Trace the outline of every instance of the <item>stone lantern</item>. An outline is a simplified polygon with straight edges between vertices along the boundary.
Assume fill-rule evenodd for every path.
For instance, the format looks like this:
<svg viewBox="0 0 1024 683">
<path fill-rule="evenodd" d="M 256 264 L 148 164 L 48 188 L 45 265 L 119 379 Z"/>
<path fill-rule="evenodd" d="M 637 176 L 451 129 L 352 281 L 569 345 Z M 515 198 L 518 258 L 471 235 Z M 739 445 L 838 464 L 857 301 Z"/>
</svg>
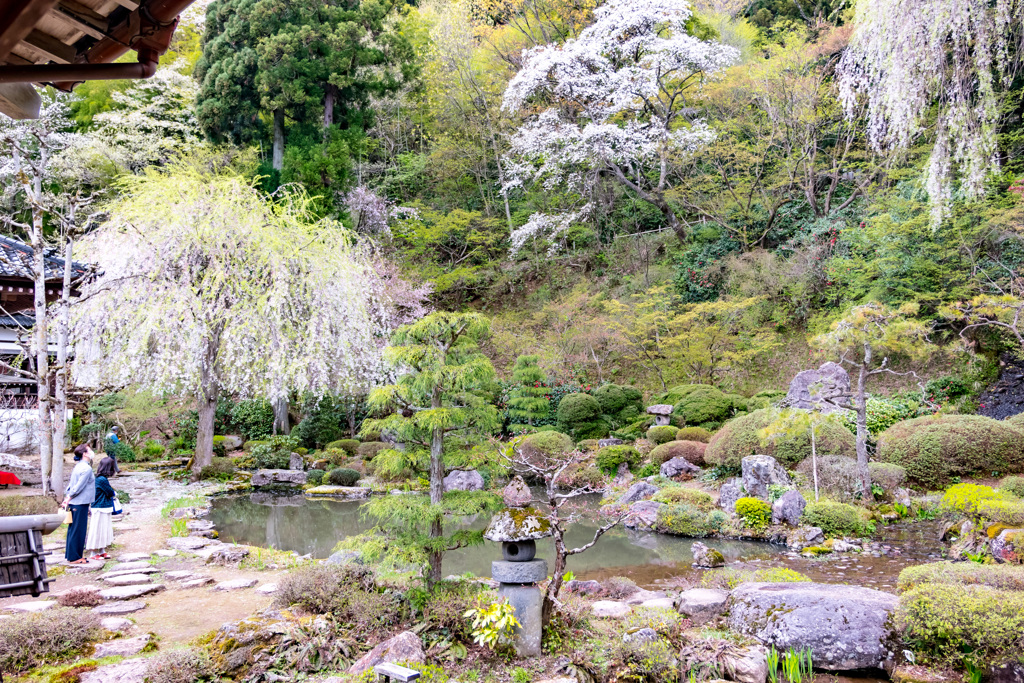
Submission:
<svg viewBox="0 0 1024 683">
<path fill-rule="evenodd" d="M 666 426 L 671 424 L 671 417 L 673 409 L 673 405 L 663 404 L 658 404 L 647 407 L 646 411 L 647 413 L 655 416 L 655 426 Z"/>
<path fill-rule="evenodd" d="M 549 519 L 541 511 L 529 506 L 533 495 L 518 475 L 504 490 L 503 496 L 506 506 L 493 517 L 484 535 L 485 539 L 502 543 L 503 560 L 492 561 L 492 578 L 499 583 L 498 594 L 508 600 L 515 610 L 515 615 L 521 626 L 514 630 L 514 646 L 519 656 L 539 656 L 541 652 L 542 622 L 542 594 L 537 584 L 547 578 L 547 563 L 541 559 L 536 559 L 536 540 L 552 535 Z"/>
</svg>

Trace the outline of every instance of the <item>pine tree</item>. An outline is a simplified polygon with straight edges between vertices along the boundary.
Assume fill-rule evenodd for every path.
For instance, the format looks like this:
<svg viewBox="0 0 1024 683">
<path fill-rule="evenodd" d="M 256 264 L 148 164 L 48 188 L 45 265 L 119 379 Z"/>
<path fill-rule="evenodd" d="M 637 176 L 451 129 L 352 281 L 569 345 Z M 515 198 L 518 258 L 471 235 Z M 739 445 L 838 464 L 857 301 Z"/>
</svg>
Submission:
<svg viewBox="0 0 1024 683">
<path fill-rule="evenodd" d="M 550 414 L 550 403 L 547 397 L 549 390 L 544 384 L 546 378 L 538 364 L 539 358 L 535 355 L 522 355 L 517 358 L 513 371 L 512 378 L 516 385 L 508 401 L 508 412 L 512 423 L 509 427 L 514 431 L 521 431 L 526 425 L 533 426 Z"/>
</svg>

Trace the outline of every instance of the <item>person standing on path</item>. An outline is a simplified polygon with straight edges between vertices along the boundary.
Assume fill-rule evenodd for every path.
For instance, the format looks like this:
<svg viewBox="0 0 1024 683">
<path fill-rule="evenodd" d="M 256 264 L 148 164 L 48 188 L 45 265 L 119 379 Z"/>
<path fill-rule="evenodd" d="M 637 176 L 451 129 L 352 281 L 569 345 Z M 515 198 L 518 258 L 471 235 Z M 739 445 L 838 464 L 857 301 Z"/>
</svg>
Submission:
<svg viewBox="0 0 1024 683">
<path fill-rule="evenodd" d="M 72 471 L 61 507 L 70 510 L 72 517 L 72 522 L 67 535 L 65 554 L 66 560 L 73 564 L 83 564 L 87 562 L 83 557 L 88 525 L 89 507 L 94 502 L 96 493 L 95 478 L 92 467 L 93 451 L 85 444 L 76 447 L 74 454 L 75 465 Z"/>
<path fill-rule="evenodd" d="M 115 424 L 105 438 L 105 449 L 107 456 L 111 458 L 114 462 L 114 473 L 115 475 L 119 473 L 119 467 L 116 460 L 117 450 L 117 446 L 120 442 L 119 435 L 119 427 Z"/>
<path fill-rule="evenodd" d="M 115 471 L 115 462 L 109 457 L 104 457 L 97 466 L 95 481 L 95 501 L 91 504 L 89 524 L 85 542 L 85 550 L 93 555 L 89 559 L 98 560 L 108 559 L 109 555 L 104 550 L 113 543 L 113 531 L 112 524 L 113 502 L 116 493 L 109 483 L 108 477 L 113 475 Z"/>
</svg>

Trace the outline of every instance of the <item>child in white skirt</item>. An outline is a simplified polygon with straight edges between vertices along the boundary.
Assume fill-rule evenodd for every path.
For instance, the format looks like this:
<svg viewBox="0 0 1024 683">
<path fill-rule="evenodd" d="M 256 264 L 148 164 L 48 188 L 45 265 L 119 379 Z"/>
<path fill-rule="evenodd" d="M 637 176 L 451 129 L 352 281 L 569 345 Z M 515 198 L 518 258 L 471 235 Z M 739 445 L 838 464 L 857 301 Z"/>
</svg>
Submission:
<svg viewBox="0 0 1024 683">
<path fill-rule="evenodd" d="M 90 509 L 90 516 L 85 546 L 87 555 L 92 552 L 91 559 L 108 559 L 109 555 L 104 550 L 113 543 L 112 517 L 113 507 L 113 501 L 116 495 L 107 478 L 115 473 L 116 467 L 113 460 L 108 456 L 101 460 L 97 469 L 95 485 L 96 489 L 96 498 Z"/>
</svg>

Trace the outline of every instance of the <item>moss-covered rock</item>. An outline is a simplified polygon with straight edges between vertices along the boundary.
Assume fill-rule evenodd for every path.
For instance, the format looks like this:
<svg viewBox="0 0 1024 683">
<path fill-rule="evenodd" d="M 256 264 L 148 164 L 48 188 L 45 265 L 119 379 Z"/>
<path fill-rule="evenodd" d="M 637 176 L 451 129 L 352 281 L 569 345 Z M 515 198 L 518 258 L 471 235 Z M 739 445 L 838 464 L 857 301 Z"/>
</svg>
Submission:
<svg viewBox="0 0 1024 683">
<path fill-rule="evenodd" d="M 547 516 L 533 506 L 523 508 L 504 508 L 495 514 L 484 533 L 484 538 L 497 542 L 504 542 L 521 541 L 544 538 L 551 535 L 551 523 Z"/>
<path fill-rule="evenodd" d="M 1018 473 L 1024 471 L 1024 431 L 1010 423 L 976 415 L 940 415 L 921 417 L 897 423 L 882 433 L 878 439 L 876 460 L 900 465 L 906 469 L 908 479 L 916 484 L 935 489 L 947 485 L 955 477 L 963 477 L 976 472 Z"/>
<path fill-rule="evenodd" d="M 872 482 L 876 483 L 882 487 L 886 492 L 892 492 L 897 488 L 903 486 L 907 478 L 906 470 L 902 466 L 892 463 L 872 462 L 868 464 Z"/>
<path fill-rule="evenodd" d="M 712 437 L 705 452 L 705 460 L 709 465 L 739 468 L 743 458 L 755 453 L 769 455 L 787 467 L 792 467 L 811 455 L 810 436 L 806 431 L 791 437 L 773 439 L 763 444 L 758 433 L 772 422 L 774 415 L 771 410 L 763 409 L 729 421 Z M 822 454 L 834 454 L 854 457 L 856 452 L 856 440 L 853 434 L 842 425 L 826 423 L 816 431 L 817 453 Z"/>
</svg>

